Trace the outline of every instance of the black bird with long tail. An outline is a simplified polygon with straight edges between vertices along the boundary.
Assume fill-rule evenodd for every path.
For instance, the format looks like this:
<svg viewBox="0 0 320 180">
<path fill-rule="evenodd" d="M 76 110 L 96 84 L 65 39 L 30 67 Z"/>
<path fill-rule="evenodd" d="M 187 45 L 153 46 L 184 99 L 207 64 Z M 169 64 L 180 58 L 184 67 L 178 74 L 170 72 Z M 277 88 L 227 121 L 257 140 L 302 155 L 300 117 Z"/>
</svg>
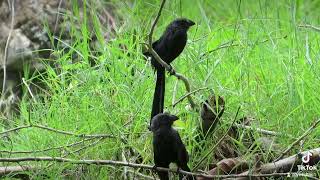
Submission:
<svg viewBox="0 0 320 180">
<path fill-rule="evenodd" d="M 187 32 L 191 26 L 196 25 L 193 21 L 183 18 L 179 18 L 170 23 L 167 27 L 165 31 L 162 35 L 157 41 L 153 42 L 152 46 L 155 51 L 161 58 L 165 62 L 170 65 L 171 62 L 180 55 L 184 48 L 186 44 L 187 40 Z M 153 103 L 152 106 L 151 119 L 156 115 L 163 112 L 164 105 L 165 85 L 165 68 L 160 64 L 158 62 L 149 52 L 142 53 L 147 57 L 151 57 L 151 63 L 157 72 L 157 76 L 156 85 L 154 93 Z M 150 124 L 151 126 L 151 121 Z"/>
</svg>

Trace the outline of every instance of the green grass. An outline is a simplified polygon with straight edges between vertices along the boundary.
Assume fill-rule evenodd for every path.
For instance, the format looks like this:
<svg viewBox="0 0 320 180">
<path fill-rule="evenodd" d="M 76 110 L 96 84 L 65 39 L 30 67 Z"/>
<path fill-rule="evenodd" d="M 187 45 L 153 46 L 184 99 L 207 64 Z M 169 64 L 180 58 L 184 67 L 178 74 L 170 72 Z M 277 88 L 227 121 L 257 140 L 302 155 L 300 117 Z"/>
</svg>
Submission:
<svg viewBox="0 0 320 180">
<path fill-rule="evenodd" d="M 282 150 L 286 149 L 297 137 L 301 136 L 318 116 L 320 105 L 319 93 L 320 75 L 319 53 L 320 45 L 320 34 L 310 29 L 298 28 L 299 24 L 307 24 L 320 25 L 319 10 L 320 1 L 277 1 L 261 0 L 237 1 L 183 0 L 176 0 L 167 2 L 154 33 L 154 39 L 158 39 L 166 25 L 175 18 L 183 16 L 193 20 L 198 24 L 190 29 L 188 43 L 183 53 L 172 64 L 178 72 L 184 74 L 190 81 L 193 89 L 207 87 L 226 99 L 226 110 L 222 119 L 222 124 L 201 153 L 193 151 L 197 127 L 200 121 L 199 114 L 186 109 L 187 99 L 172 109 L 173 89 L 177 86 L 176 99 L 186 93 L 183 84 L 174 77 L 167 76 L 165 105 L 167 110 L 182 117 L 175 125 L 190 153 L 190 167 L 196 165 L 205 152 L 217 142 L 235 116 L 237 108 L 241 105 L 239 117 L 248 116 L 256 118 L 255 126 L 285 134 L 276 139 Z M 72 41 L 68 45 L 70 50 L 64 51 L 60 48 L 54 49 L 54 53 L 57 58 L 54 64 L 61 68 L 49 67 L 45 74 L 25 75 L 28 80 L 39 79 L 48 87 L 49 96 L 39 96 L 33 104 L 26 95 L 21 102 L 21 115 L 15 119 L 11 127 L 29 124 L 29 108 L 31 108 L 30 121 L 36 123 L 79 134 L 110 134 L 128 139 L 126 144 L 116 139 L 106 139 L 91 147 L 77 153 L 68 154 L 67 158 L 82 159 L 104 159 L 123 160 L 121 153 L 130 146 L 142 155 L 144 164 L 153 164 L 152 135 L 147 129 L 155 83 L 154 79 L 155 75 L 150 65 L 146 63 L 141 54 L 142 42 L 146 42 L 146 38 L 161 1 L 138 1 L 114 2 L 118 17 L 116 37 L 110 42 L 104 42 L 102 33 L 106 31 L 107 27 L 102 27 L 98 20 L 93 6 L 87 7 L 88 12 L 83 21 L 79 20 L 79 9 L 75 5 L 73 11 L 75 16 L 71 18 L 66 14 L 65 20 L 71 22 Z M 3 140 L 0 144 L 1 149 L 14 150 L 34 150 L 70 144 L 81 139 L 32 128 L 22 130 L 10 136 L 10 141 Z M 79 176 L 83 178 L 95 177 L 100 178 L 108 176 L 122 178 L 122 168 L 87 166 L 81 171 L 75 165 L 54 163 L 51 167 L 33 174 L 34 178 L 41 178 L 40 174 L 44 173 L 53 178 L 62 178 L 67 168 L 71 173 L 71 177 Z M 319 128 L 307 137 L 302 149 L 306 150 L 318 147 L 320 130 Z M 67 148 L 63 151 L 58 150 L 35 154 L 29 156 L 62 156 L 81 147 Z M 234 41 L 238 46 L 221 49 L 203 56 L 202 54 L 230 41 Z M 200 91 L 193 97 L 198 105 L 209 96 L 210 91 Z M 238 151 L 250 157 L 253 153 L 247 153 L 247 149 L 241 140 L 235 143 Z M 98 38 L 98 45 L 93 49 L 89 47 L 89 38 L 94 33 Z M 306 56 L 306 38 L 307 38 L 312 65 L 308 63 Z M 202 170 L 214 160 L 211 156 L 201 165 Z M 93 20 L 93 31 L 88 29 L 88 16 Z M 97 63 L 95 67 L 90 67 L 90 59 L 94 59 Z M 296 147 L 290 154 L 297 153 L 300 147 Z M 51 163 L 39 163 L 45 168 Z M 71 56 L 79 57 L 72 63 Z M 11 154 L 11 157 L 28 156 Z M 121 45 L 125 45 L 126 50 L 121 49 Z M 258 133 L 253 134 L 257 137 L 262 136 Z M 58 48 L 63 46 L 60 40 Z M 9 127 L 2 126 L 3 131 Z M 4 153 L 3 158 L 10 155 Z"/>
</svg>

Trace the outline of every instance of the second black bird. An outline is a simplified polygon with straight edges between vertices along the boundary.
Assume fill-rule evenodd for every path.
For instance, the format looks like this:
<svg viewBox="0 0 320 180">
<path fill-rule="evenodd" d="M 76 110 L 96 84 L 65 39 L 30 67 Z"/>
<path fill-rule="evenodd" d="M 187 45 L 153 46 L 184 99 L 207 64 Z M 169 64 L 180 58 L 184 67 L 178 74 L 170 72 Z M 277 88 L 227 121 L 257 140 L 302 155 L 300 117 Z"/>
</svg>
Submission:
<svg viewBox="0 0 320 180">
<path fill-rule="evenodd" d="M 179 118 L 177 116 L 166 113 L 160 113 L 152 118 L 151 123 L 151 130 L 153 133 L 153 142 L 154 158 L 154 162 L 156 167 L 163 167 L 168 168 L 170 163 L 176 163 L 178 167 L 185 171 L 191 172 L 187 164 L 189 158 L 185 146 L 180 138 L 179 134 L 176 130 L 172 128 L 173 122 Z M 158 175 L 161 180 L 168 180 L 169 176 L 168 172 L 160 172 L 159 170 Z M 187 180 L 193 180 L 193 176 L 187 176 Z M 184 177 L 180 174 L 179 179 L 181 179 Z"/>
<path fill-rule="evenodd" d="M 152 46 L 156 53 L 160 56 L 162 60 L 169 64 L 176 58 L 180 55 L 184 48 L 186 44 L 187 40 L 187 32 L 189 28 L 195 24 L 194 22 L 188 19 L 183 18 L 179 18 L 170 23 L 161 37 L 156 41 L 152 45 Z M 157 78 L 153 102 L 151 115 L 151 119 L 156 115 L 163 112 L 164 105 L 165 83 L 165 68 L 160 64 L 157 61 L 148 51 L 143 54 L 147 57 L 151 57 L 151 62 L 153 66 L 157 72 Z"/>
</svg>

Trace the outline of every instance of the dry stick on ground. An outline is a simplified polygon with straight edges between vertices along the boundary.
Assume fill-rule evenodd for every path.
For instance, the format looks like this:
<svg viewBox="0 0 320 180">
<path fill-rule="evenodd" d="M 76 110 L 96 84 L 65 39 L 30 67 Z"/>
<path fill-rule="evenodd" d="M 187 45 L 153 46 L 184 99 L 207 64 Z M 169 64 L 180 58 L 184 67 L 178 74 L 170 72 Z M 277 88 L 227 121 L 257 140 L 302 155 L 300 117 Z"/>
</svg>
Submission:
<svg viewBox="0 0 320 180">
<path fill-rule="evenodd" d="M 28 171 L 36 169 L 35 167 L 31 166 L 7 166 L 5 167 L 0 167 L 0 177 L 3 176 L 10 174 L 15 173 L 26 171 Z"/>
<path fill-rule="evenodd" d="M 303 28 L 309 28 L 314 30 L 318 32 L 320 32 L 320 28 L 309 24 L 300 24 L 302 25 L 298 25 L 298 27 Z"/>
<path fill-rule="evenodd" d="M 233 126 L 234 123 L 236 122 L 238 115 L 239 112 L 241 107 L 239 106 L 237 110 L 236 114 L 233 121 L 231 125 L 226 132 L 214 146 L 204 155 L 196 165 L 196 166 L 193 167 L 192 171 L 195 171 L 208 156 L 216 149 L 225 138 L 228 134 L 230 130 Z"/>
<path fill-rule="evenodd" d="M 10 28 L 6 43 L 4 52 L 3 63 L 3 70 L 4 72 L 3 77 L 3 81 L 2 92 L 1 96 L 4 96 L 6 83 L 6 66 L 8 54 L 8 48 L 12 34 L 12 33 L 14 26 L 14 13 L 15 15 L 14 8 L 14 0 L 12 0 L 11 7 L 11 21 Z M 9 8 L 10 6 L 10 1 L 9 0 L 7 1 Z"/>
<path fill-rule="evenodd" d="M 188 93 L 191 91 L 190 84 L 187 78 L 181 74 L 177 73 L 174 69 L 161 59 L 161 57 L 153 50 L 152 45 L 152 37 L 154 30 L 155 27 L 158 21 L 165 3 L 166 1 L 167 0 L 163 0 L 155 20 L 152 25 L 148 38 L 149 39 L 148 43 L 142 43 L 146 45 L 146 47 L 148 50 L 153 56 L 157 61 L 159 63 L 172 75 L 173 75 L 178 78 L 178 79 L 183 81 L 185 86 Z M 188 99 L 192 109 L 196 109 L 196 105 L 192 99 L 190 95 L 189 94 Z"/>
<path fill-rule="evenodd" d="M 286 150 L 282 152 L 280 156 L 275 160 L 274 161 L 274 162 L 280 160 L 285 155 L 296 145 L 303 139 L 311 133 L 311 131 L 315 129 L 320 122 L 320 119 L 316 120 L 318 121 L 315 121 L 309 129 L 305 131 L 306 132 L 302 135 L 291 144 Z"/>
<path fill-rule="evenodd" d="M 38 162 L 42 161 L 66 163 L 77 164 L 96 165 L 101 166 L 106 165 L 121 166 L 125 166 L 135 168 L 140 168 L 152 170 L 162 171 L 169 172 L 177 174 L 192 175 L 192 176 L 210 178 L 227 178 L 248 177 L 269 177 L 292 176 L 293 173 L 283 173 L 261 174 L 251 174 L 229 175 L 210 175 L 197 173 L 193 173 L 181 170 L 175 170 L 167 168 L 158 167 L 150 166 L 152 165 L 140 164 L 132 163 L 119 161 L 105 160 L 77 160 L 65 158 L 57 157 L 22 157 L 18 158 L 0 158 L 0 162 L 29 162 L 34 161 Z M 302 174 L 297 174 L 303 176 L 305 176 Z"/>
<path fill-rule="evenodd" d="M 262 174 L 267 174 L 279 171 L 286 172 L 290 171 L 293 165 L 301 163 L 301 158 L 298 158 L 302 155 L 303 156 L 309 154 L 307 153 L 311 153 L 314 155 L 310 157 L 313 158 L 315 164 L 319 163 L 320 159 L 319 156 L 320 152 L 320 148 L 315 148 L 317 149 L 314 149 L 302 152 L 300 155 L 294 155 L 278 161 L 261 165 L 257 172 L 261 173 Z M 241 175 L 247 175 L 253 172 L 249 170 L 240 174 Z M 294 174 L 294 173 L 291 175 L 299 175 L 303 173 Z M 305 177 L 312 178 L 314 177 L 307 176 Z M 316 179 L 318 178 L 313 178 Z"/>
</svg>

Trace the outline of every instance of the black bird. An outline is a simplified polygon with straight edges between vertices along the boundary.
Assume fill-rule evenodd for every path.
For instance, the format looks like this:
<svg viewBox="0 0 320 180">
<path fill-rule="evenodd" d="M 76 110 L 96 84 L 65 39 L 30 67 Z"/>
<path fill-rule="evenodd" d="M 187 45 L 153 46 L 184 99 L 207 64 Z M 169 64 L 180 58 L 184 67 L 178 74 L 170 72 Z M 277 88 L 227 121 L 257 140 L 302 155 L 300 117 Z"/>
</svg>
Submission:
<svg viewBox="0 0 320 180">
<path fill-rule="evenodd" d="M 179 18 L 170 23 L 161 37 L 157 41 L 153 42 L 152 46 L 155 51 L 161 58 L 163 60 L 169 65 L 176 57 L 178 57 L 183 50 L 186 44 L 187 40 L 187 32 L 189 28 L 195 24 L 194 22 L 188 19 L 183 18 Z M 142 53 L 147 57 L 151 57 L 151 62 L 157 73 L 156 88 L 155 86 L 154 96 L 151 115 L 151 119 L 156 115 L 163 112 L 164 105 L 165 83 L 165 68 L 160 64 L 157 61 L 149 52 Z M 150 124 L 151 126 L 151 121 Z"/>
<path fill-rule="evenodd" d="M 166 113 L 160 113 L 152 118 L 151 122 L 151 126 L 150 128 L 153 133 L 153 141 L 154 159 L 155 167 L 162 167 L 169 168 L 169 163 L 176 163 L 178 167 L 185 171 L 191 172 L 187 164 L 189 158 L 185 146 L 182 141 L 180 137 L 178 132 L 173 128 L 172 129 L 173 122 L 179 119 L 177 116 Z M 162 180 L 168 180 L 169 176 L 168 172 L 162 172 L 158 171 L 159 178 Z M 187 176 L 187 180 L 193 180 L 193 176 Z M 183 175 L 179 175 L 179 179 L 183 179 Z"/>
</svg>

